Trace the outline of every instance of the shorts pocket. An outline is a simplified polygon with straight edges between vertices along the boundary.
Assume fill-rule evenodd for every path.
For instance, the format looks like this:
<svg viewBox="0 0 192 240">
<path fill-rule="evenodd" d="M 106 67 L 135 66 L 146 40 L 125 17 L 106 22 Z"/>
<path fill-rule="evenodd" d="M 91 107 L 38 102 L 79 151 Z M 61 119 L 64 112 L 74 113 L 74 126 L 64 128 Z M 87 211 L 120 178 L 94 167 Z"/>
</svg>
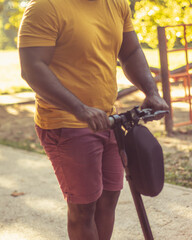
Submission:
<svg viewBox="0 0 192 240">
<path fill-rule="evenodd" d="M 35 127 L 38 138 L 39 137 L 41 145 L 43 146 L 48 145 L 56 145 L 58 144 L 62 134 L 62 128 L 56 129 L 43 129 L 36 125 Z"/>
</svg>

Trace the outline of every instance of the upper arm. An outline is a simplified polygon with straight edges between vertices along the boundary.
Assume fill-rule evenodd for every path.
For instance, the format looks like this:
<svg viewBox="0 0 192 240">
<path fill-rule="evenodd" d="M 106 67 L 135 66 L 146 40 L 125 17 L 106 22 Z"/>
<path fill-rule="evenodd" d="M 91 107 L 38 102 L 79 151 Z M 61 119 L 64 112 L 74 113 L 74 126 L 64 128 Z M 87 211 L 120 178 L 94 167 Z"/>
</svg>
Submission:
<svg viewBox="0 0 192 240">
<path fill-rule="evenodd" d="M 49 47 L 33 47 L 19 48 L 19 52 L 21 68 L 21 73 L 24 78 L 25 73 L 36 66 L 37 66 L 42 63 L 48 66 L 51 62 L 54 52 L 55 47 L 51 46 Z"/>
<path fill-rule="evenodd" d="M 121 47 L 119 52 L 118 57 L 121 63 L 122 63 L 126 62 L 127 58 L 131 55 L 139 48 L 140 48 L 140 45 L 136 34 L 135 31 L 130 31 L 132 32 L 124 32 L 123 35 L 123 39 Z"/>
<path fill-rule="evenodd" d="M 18 45 L 21 65 L 22 73 L 27 71 L 37 64 L 42 63 L 49 65 L 51 62 L 53 56 L 54 50 L 59 34 L 59 25 L 57 16 L 55 11 L 53 7 L 49 1 L 45 0 L 31 0 L 26 9 L 22 19 L 18 34 Z"/>
<path fill-rule="evenodd" d="M 33 47 L 19 48 L 19 54 L 22 65 L 32 65 L 38 62 L 42 62 L 48 65 L 50 64 L 53 56 L 55 47 L 51 46 L 49 47 Z"/>
</svg>

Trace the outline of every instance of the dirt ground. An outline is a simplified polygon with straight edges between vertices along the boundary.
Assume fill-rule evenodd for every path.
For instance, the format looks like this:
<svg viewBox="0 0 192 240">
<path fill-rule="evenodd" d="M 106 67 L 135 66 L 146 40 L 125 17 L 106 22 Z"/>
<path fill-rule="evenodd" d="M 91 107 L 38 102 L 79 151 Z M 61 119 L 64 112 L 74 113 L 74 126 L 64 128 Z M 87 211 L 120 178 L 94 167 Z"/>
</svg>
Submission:
<svg viewBox="0 0 192 240">
<path fill-rule="evenodd" d="M 180 128 L 175 128 L 173 133 L 171 136 L 167 136 L 165 131 L 164 120 L 161 120 L 148 123 L 147 126 L 157 138 L 161 144 L 164 152 L 165 164 L 165 177 L 167 182 L 176 184 L 192 188 L 192 126 L 190 125 Z M 38 141 L 34 128 L 33 113 L 34 115 L 34 103 L 26 104 L 19 104 L 3 106 L 0 106 L 0 143 L 13 146 L 24 149 L 38 152 L 43 153 L 43 150 Z M 122 99 L 116 103 L 118 111 L 122 112 L 132 108 L 133 106 L 141 104 L 143 97 L 138 91 Z M 188 110 L 185 106 L 181 106 L 177 105 L 177 108 L 174 108 L 174 121 L 186 121 L 188 114 Z"/>
</svg>

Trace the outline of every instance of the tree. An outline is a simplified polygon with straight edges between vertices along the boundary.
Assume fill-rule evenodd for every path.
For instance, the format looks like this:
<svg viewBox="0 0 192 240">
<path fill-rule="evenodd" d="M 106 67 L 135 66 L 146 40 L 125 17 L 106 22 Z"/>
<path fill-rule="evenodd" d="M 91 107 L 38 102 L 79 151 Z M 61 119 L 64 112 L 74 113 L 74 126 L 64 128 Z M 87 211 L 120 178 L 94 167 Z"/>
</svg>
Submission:
<svg viewBox="0 0 192 240">
<path fill-rule="evenodd" d="M 189 0 L 147 0 L 149 1 L 143 0 L 130 0 L 130 6 L 134 6 L 134 9 L 132 9 L 133 15 L 133 20 L 136 32 L 137 32 L 139 39 L 141 43 L 146 43 L 152 47 L 156 47 L 158 43 L 157 36 L 157 26 L 177 25 L 185 23 L 186 24 L 192 23 L 191 17 L 192 15 L 192 2 Z M 183 27 L 178 27 L 176 28 L 168 28 L 166 32 L 170 47 L 174 46 L 176 42 L 183 44 Z M 192 31 L 192 27 L 188 27 L 188 31 L 187 38 L 188 42 L 192 42 L 192 35 L 190 34 Z"/>
<path fill-rule="evenodd" d="M 8 47 L 16 47 L 16 39 L 19 26 L 21 20 L 27 1 L 17 0 L 0 0 L 0 22 L 1 26 L 0 37 L 1 35 L 0 46 L 3 50 L 4 49 Z"/>
<path fill-rule="evenodd" d="M 142 43 L 147 43 L 151 47 L 156 47 L 158 43 L 157 36 L 157 26 L 176 25 L 184 23 L 192 23 L 191 17 L 192 15 L 192 0 L 128 0 L 132 11 L 133 18 L 133 22 L 140 41 Z M 0 48 L 5 48 L 8 46 L 16 46 L 16 39 L 17 33 L 22 16 L 25 8 L 29 0 L 0 0 Z M 169 45 L 174 47 L 175 43 L 183 44 L 183 32 L 181 27 L 170 29 L 167 30 L 167 36 L 169 40 Z M 192 34 L 187 34 L 188 42 L 192 42 Z M 188 28 L 188 32 L 192 32 L 192 27 Z"/>
</svg>

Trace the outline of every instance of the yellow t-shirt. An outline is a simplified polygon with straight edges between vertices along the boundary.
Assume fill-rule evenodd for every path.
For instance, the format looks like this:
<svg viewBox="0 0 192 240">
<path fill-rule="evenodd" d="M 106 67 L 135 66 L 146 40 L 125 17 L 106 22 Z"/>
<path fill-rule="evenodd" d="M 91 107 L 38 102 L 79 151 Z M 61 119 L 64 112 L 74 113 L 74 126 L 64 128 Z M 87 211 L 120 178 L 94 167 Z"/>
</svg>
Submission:
<svg viewBox="0 0 192 240">
<path fill-rule="evenodd" d="M 85 104 L 92 107 L 98 108 L 104 111 L 109 115 L 116 99 L 117 95 L 116 70 L 116 64 L 118 53 L 121 47 L 123 32 L 133 31 L 130 9 L 126 0 L 32 0 L 26 9 L 20 26 L 18 38 L 18 48 L 41 46 L 55 46 L 55 52 L 51 63 L 49 67 L 63 85 Z M 77 120 L 75 116 L 48 103 L 37 95 L 36 98 L 36 105 L 35 120 L 36 124 L 45 129 L 63 128 L 78 128 L 87 127 L 87 125 Z"/>
</svg>

